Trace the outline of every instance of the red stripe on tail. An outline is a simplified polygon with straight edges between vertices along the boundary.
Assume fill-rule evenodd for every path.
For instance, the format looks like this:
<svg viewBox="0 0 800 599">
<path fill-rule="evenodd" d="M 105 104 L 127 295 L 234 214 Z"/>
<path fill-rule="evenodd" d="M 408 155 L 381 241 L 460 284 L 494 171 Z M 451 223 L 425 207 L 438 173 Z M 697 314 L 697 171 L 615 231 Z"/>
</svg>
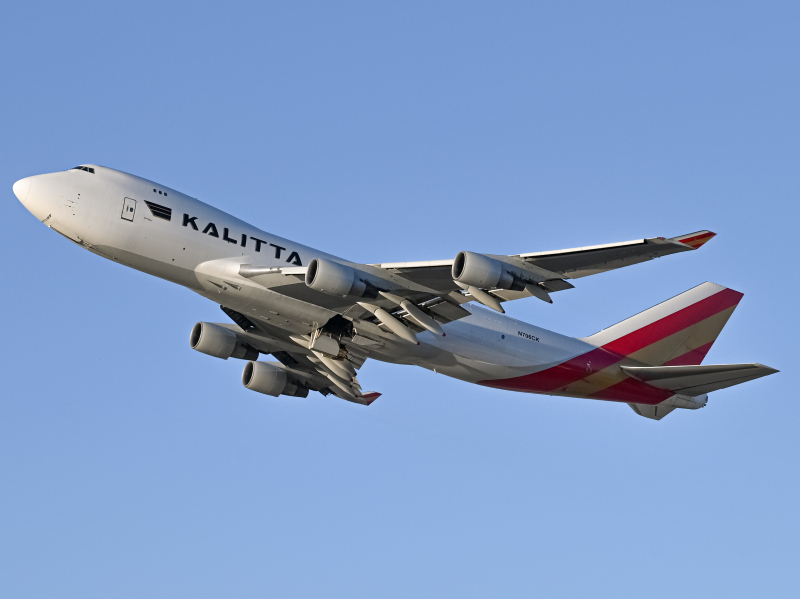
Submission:
<svg viewBox="0 0 800 599">
<path fill-rule="evenodd" d="M 696 365 L 700 365 L 715 341 L 713 341 L 689 351 L 663 364 L 665 366 L 673 366 Z"/>
<path fill-rule="evenodd" d="M 736 306 L 744 295 L 728 288 L 721 291 L 628 334 L 606 344 L 602 348 L 626 356 L 678 332 L 694 325 L 731 307 Z"/>
</svg>

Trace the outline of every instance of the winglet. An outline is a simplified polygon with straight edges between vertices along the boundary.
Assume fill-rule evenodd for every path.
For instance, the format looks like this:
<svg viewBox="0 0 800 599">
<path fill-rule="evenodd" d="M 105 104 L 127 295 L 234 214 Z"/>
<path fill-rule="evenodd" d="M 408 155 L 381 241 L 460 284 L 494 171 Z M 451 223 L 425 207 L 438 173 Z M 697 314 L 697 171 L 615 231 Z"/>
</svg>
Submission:
<svg viewBox="0 0 800 599">
<path fill-rule="evenodd" d="M 381 396 L 381 393 L 375 392 L 366 392 L 362 393 L 360 398 L 363 402 L 363 405 L 369 405 Z"/>
<path fill-rule="evenodd" d="M 676 241 L 687 245 L 693 249 L 697 249 L 712 239 L 717 234 L 706 230 L 671 238 L 671 241 Z"/>
<path fill-rule="evenodd" d="M 382 394 L 378 392 L 370 391 L 363 393 L 356 391 L 355 393 L 345 392 L 344 389 L 337 386 L 331 386 L 326 389 L 338 398 L 369 407 Z"/>
</svg>

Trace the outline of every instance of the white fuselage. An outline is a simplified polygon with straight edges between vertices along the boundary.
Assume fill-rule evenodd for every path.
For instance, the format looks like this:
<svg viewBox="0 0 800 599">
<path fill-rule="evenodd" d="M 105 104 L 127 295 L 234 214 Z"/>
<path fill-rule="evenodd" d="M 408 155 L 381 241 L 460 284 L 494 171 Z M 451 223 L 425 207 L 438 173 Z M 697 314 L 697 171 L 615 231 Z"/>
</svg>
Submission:
<svg viewBox="0 0 800 599">
<path fill-rule="evenodd" d="M 259 277 L 259 282 L 238 275 L 241 264 L 280 268 L 306 266 L 313 258 L 327 258 L 350 265 L 348 261 L 266 232 L 198 200 L 148 180 L 95 165 L 93 171 L 73 170 L 29 177 L 17 183 L 14 190 L 27 209 L 49 227 L 96 254 L 188 288 L 217 303 L 268 323 L 272 337 L 291 345 L 290 335 L 306 334 L 335 315 L 346 311 L 347 304 L 309 289 L 300 278 L 278 273 Z M 420 345 L 414 346 L 385 335 L 384 345 L 370 352 L 370 357 L 389 362 L 418 365 L 452 377 L 473 382 L 524 375 L 564 361 L 595 348 L 589 344 L 468 304 L 464 305 L 473 315 L 444 325 L 445 337 L 424 333 L 419 335 Z M 171 209 L 171 219 L 158 218 L 145 201 Z"/>
</svg>

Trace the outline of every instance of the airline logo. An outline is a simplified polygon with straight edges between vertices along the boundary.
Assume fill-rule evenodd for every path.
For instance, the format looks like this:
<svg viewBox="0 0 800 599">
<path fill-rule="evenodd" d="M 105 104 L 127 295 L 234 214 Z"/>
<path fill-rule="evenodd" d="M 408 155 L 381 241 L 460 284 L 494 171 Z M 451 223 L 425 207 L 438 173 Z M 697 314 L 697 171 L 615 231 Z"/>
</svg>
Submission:
<svg viewBox="0 0 800 599">
<path fill-rule="evenodd" d="M 295 251 L 288 252 L 286 248 L 246 234 L 234 234 L 232 237 L 228 228 L 224 228 L 221 239 L 216 223 L 210 222 L 203 228 L 202 233 L 242 247 L 247 247 L 248 240 L 252 240 L 254 248 L 256 252 L 261 252 L 263 247 L 267 251 L 271 251 L 267 248 L 273 248 L 275 259 L 282 259 L 285 251 L 286 255 L 285 261 L 296 266 L 303 266 L 300 255 Z M 198 217 L 191 216 L 188 214 L 184 213 L 182 226 L 191 228 L 195 231 L 201 232 L 197 222 Z"/>
</svg>

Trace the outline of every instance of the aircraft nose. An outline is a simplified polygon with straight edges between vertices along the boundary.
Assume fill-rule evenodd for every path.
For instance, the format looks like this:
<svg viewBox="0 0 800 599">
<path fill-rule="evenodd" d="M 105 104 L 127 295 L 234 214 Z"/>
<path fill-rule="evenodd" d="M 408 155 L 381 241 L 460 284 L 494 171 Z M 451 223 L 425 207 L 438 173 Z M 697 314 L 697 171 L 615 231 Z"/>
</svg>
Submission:
<svg viewBox="0 0 800 599">
<path fill-rule="evenodd" d="M 71 185 L 71 178 L 75 171 L 65 171 L 31 176 L 17 181 L 13 186 L 14 193 L 26 209 L 34 215 L 38 220 L 42 221 L 57 212 L 59 207 Z"/>
<path fill-rule="evenodd" d="M 13 186 L 13 191 L 16 196 L 20 201 L 24 203 L 27 198 L 31 188 L 32 177 L 27 177 L 17 181 Z"/>
</svg>

